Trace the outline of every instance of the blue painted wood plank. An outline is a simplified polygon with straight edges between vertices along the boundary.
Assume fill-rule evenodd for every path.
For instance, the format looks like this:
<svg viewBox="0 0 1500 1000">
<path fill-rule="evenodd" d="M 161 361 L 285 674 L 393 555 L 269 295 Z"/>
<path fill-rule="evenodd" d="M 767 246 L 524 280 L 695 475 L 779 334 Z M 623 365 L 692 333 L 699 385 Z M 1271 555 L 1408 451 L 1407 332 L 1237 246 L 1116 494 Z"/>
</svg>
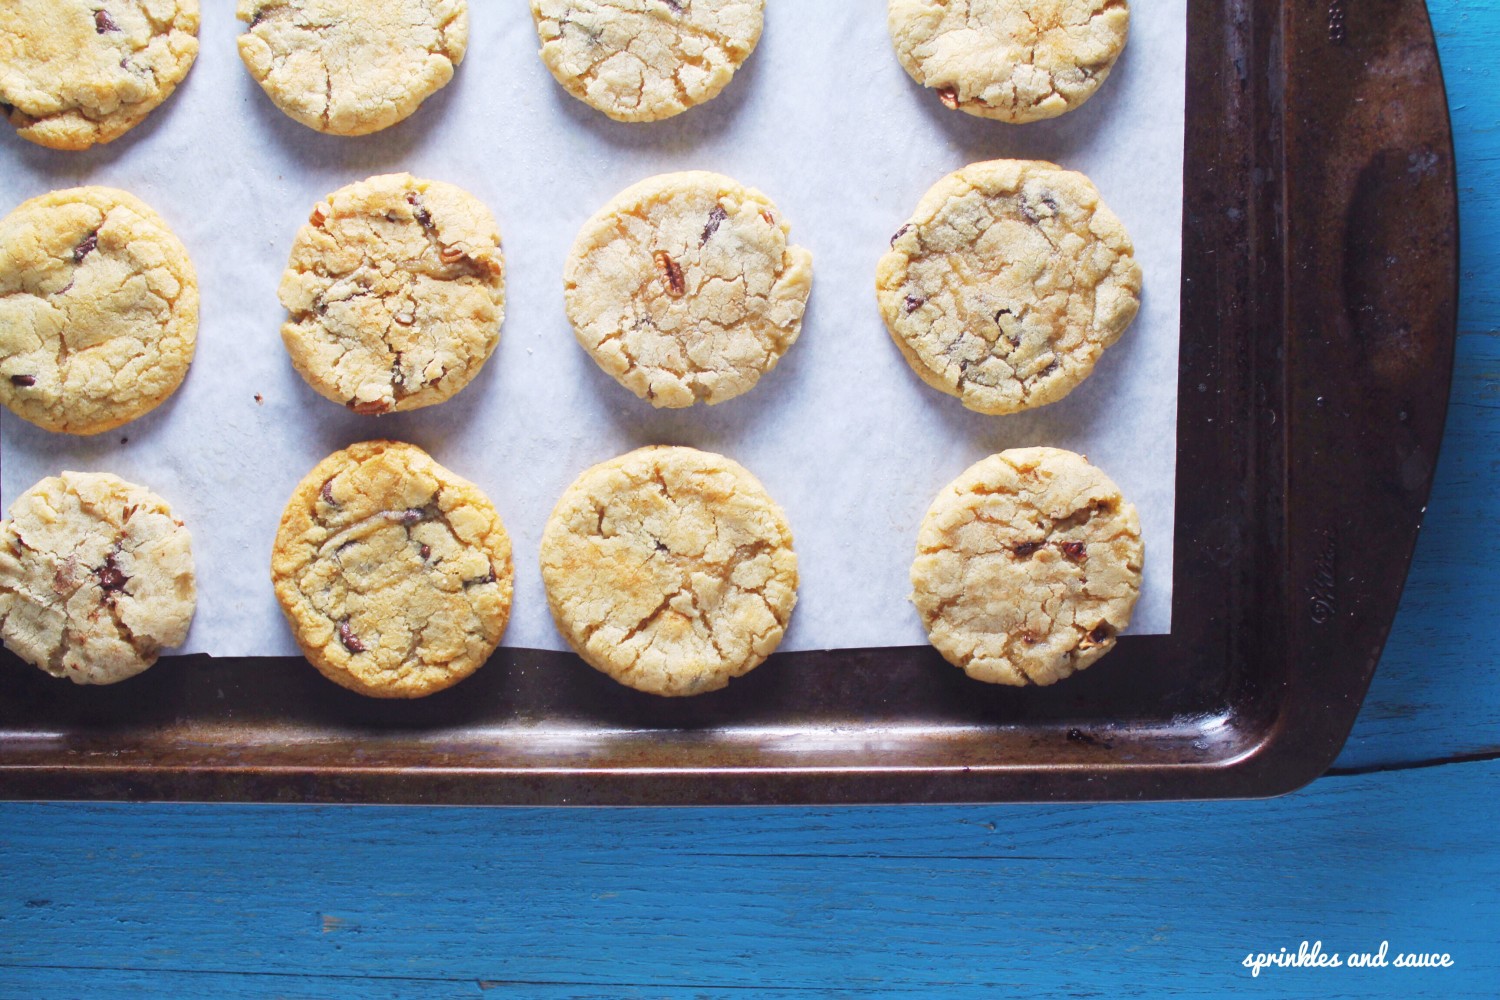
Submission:
<svg viewBox="0 0 1500 1000">
<path fill-rule="evenodd" d="M 0 979 L 33 985 L 75 968 L 332 978 L 298 985 L 322 997 L 368 995 L 336 980 L 353 974 L 420 980 L 550 983 L 572 996 L 628 984 L 663 996 L 836 989 L 976 997 L 1007 989 L 1117 996 L 1212 996 L 1232 987 L 1271 996 L 1465 996 L 1500 980 L 1500 847 L 1493 836 L 1491 799 L 1500 761 L 1322 780 L 1305 793 L 1268 803 L 835 810 L 467 810 L 10 805 L 0 809 L 7 847 L 0 890 Z M 1340 953 L 1380 946 L 1450 952 L 1457 966 L 1440 972 L 1269 970 L 1253 981 L 1240 963 L 1247 953 L 1295 947 L 1306 938 Z"/>
<path fill-rule="evenodd" d="M 1428 5 L 1443 65 L 1453 123 L 1460 191 L 1463 288 L 1460 309 L 1460 328 L 1466 331 L 1494 331 L 1500 328 L 1500 242 L 1494 238 L 1500 231 L 1500 104 L 1500 64 L 1495 54 L 1500 41 L 1500 6 L 1492 0 L 1429 0 Z"/>
<path fill-rule="evenodd" d="M 1397 618 L 1362 712 L 1336 767 L 1369 767 L 1473 753 L 1500 753 L 1500 546 L 1500 342 L 1500 334 L 1471 334 L 1460 337 L 1452 406 L 1433 493 Z"/>
</svg>

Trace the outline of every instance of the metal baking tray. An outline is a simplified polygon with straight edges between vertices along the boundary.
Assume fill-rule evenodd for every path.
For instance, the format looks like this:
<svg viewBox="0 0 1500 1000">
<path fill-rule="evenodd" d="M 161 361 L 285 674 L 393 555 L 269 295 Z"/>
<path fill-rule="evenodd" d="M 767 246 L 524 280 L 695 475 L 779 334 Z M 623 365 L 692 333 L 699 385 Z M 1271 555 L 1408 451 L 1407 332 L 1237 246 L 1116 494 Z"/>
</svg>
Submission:
<svg viewBox="0 0 1500 1000">
<path fill-rule="evenodd" d="M 1437 460 L 1451 378 L 1458 276 L 1456 183 L 1446 101 L 1430 26 L 1421 0 L 1204 0 L 1190 4 L 1174 625 L 1170 636 L 1124 637 L 1116 651 L 1078 678 L 1047 689 L 1006 690 L 972 682 L 926 647 L 781 654 L 722 693 L 665 702 L 621 687 L 567 654 L 502 649 L 481 672 L 454 689 L 412 704 L 370 701 L 330 684 L 299 659 L 166 658 L 148 673 L 117 687 L 93 690 L 55 681 L 5 653 L 0 661 L 0 798 L 492 804 L 715 804 L 969 802 L 1269 796 L 1291 790 L 1319 775 L 1336 757 L 1359 711 L 1397 605 Z"/>
</svg>

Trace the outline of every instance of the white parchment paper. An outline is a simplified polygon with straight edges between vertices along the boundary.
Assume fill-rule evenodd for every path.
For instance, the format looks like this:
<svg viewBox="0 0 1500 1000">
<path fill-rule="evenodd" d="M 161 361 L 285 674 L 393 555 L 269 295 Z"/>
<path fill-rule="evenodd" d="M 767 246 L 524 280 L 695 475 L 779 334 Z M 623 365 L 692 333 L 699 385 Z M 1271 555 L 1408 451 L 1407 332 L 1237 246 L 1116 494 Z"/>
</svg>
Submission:
<svg viewBox="0 0 1500 1000">
<path fill-rule="evenodd" d="M 281 115 L 246 74 L 237 56 L 232 2 L 205 2 L 199 61 L 176 95 L 124 139 L 82 154 L 49 151 L 0 135 L 0 212 L 50 189 L 95 183 L 130 189 L 162 213 L 188 247 L 199 276 L 203 303 L 197 356 L 180 392 L 151 415 L 96 439 L 47 434 L 0 410 L 0 488 L 5 506 L 38 479 L 64 469 L 111 471 L 163 494 L 192 530 L 201 597 L 186 651 L 238 656 L 296 653 L 269 584 L 269 553 L 281 510 L 298 480 L 331 450 L 380 436 L 412 441 L 485 490 L 500 510 L 517 548 L 516 596 L 507 646 L 565 649 L 548 616 L 536 558 L 541 530 L 559 494 L 585 467 L 647 443 L 685 444 L 724 453 L 748 466 L 785 508 L 796 537 L 803 585 L 784 649 L 917 645 L 926 639 L 906 594 L 917 525 L 936 492 L 972 462 L 1003 448 L 1043 444 L 1083 451 L 1117 481 L 1143 517 L 1146 580 L 1132 632 L 1169 631 L 1172 581 L 1187 0 L 1137 0 L 1127 52 L 1094 100 L 1058 121 L 1015 127 L 950 112 L 905 76 L 889 44 L 883 0 L 770 0 L 760 47 L 719 99 L 662 124 L 615 124 L 562 92 L 539 61 L 533 22 L 522 0 L 472 0 L 470 50 L 453 83 L 401 126 L 358 140 L 319 135 Z M 965 163 L 999 157 L 1045 158 L 1089 174 L 1131 231 L 1146 278 L 1140 318 L 1086 384 L 1060 403 L 1017 417 L 981 417 L 917 380 L 886 335 L 874 298 L 874 269 L 890 238 L 932 183 Z M 814 290 L 801 340 L 753 392 L 715 408 L 657 412 L 614 383 L 577 347 L 563 313 L 561 271 L 579 225 L 623 187 L 655 173 L 685 169 L 716 169 L 771 195 L 815 260 Z M 383 418 L 359 417 L 317 397 L 291 368 L 278 336 L 284 313 L 275 295 L 294 234 L 316 202 L 344 183 L 399 169 L 459 184 L 487 202 L 500 222 L 508 264 L 508 313 L 497 353 L 467 389 L 445 405 Z"/>
</svg>

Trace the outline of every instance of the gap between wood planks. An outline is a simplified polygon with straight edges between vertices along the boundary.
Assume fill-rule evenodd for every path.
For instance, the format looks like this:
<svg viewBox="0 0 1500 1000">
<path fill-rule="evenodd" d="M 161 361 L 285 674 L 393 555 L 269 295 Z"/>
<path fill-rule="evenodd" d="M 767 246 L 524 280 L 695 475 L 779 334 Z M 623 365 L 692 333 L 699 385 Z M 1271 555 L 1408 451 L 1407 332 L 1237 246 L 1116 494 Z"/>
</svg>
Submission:
<svg viewBox="0 0 1500 1000">
<path fill-rule="evenodd" d="M 1485 750 L 1439 758 L 1348 767 L 1333 767 L 1327 770 L 1322 777 L 1341 777 L 1430 768 L 1454 764 L 1477 763 L 1500 760 L 1500 749 Z"/>
<path fill-rule="evenodd" d="M 538 979 L 478 979 L 471 977 L 411 976 L 368 974 L 352 975 L 333 973 L 248 970 L 220 970 L 53 964 L 11 964 L 0 962 L 0 969 L 21 970 L 43 970 L 70 973 L 120 973 L 147 976 L 242 977 L 249 979 L 290 980 L 357 983 L 364 982 L 474 986 L 483 991 L 515 987 L 583 988 L 597 990 L 632 989 L 691 990 L 828 994 L 829 988 L 822 986 L 779 985 L 773 986 L 692 982 L 634 982 Z M 911 988 L 860 984 L 859 993 L 911 993 Z"/>
</svg>

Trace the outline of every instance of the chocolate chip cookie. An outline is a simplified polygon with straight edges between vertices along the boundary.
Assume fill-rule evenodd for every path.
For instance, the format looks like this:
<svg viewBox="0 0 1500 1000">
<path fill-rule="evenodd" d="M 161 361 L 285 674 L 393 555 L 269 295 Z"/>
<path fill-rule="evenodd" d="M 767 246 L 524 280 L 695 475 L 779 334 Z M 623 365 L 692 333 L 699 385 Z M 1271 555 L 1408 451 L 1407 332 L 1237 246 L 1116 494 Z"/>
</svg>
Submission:
<svg viewBox="0 0 1500 1000">
<path fill-rule="evenodd" d="M 1104 204 L 1094 184 L 1082 174 L 1039 161 L 998 160 L 973 164 L 945 177 L 925 195 L 910 220 L 897 231 L 877 270 L 877 297 L 888 331 L 915 372 L 929 385 L 959 398 L 967 408 L 987 414 L 1005 414 L 1045 405 L 1063 398 L 1092 373 L 1103 352 L 1117 341 L 1138 313 L 1143 276 L 1122 221 Z"/>
<path fill-rule="evenodd" d="M 365 415 L 411 410 L 445 401 L 473 380 L 498 343 L 504 304 L 504 265 L 498 230 L 489 210 L 475 197 L 450 184 L 397 174 L 377 176 L 338 190 L 316 206 L 297 235 L 278 295 L 291 316 L 281 334 L 297 372 L 322 396 Z"/>
<path fill-rule="evenodd" d="M 812 254 L 789 242 L 790 228 L 774 204 L 764 195 L 720 174 L 699 171 L 659 175 L 625 190 L 584 225 L 566 262 L 565 281 L 567 311 L 580 344 L 607 373 L 653 406 L 677 408 L 700 402 L 715 404 L 744 394 L 774 367 L 798 337 L 812 282 Z"/>
<path fill-rule="evenodd" d="M 418 698 L 448 688 L 479 670 L 497 646 L 509 620 L 513 575 L 510 540 L 493 506 L 478 488 L 450 472 L 413 444 L 373 440 L 351 446 L 326 458 L 297 486 L 281 520 L 272 556 L 272 580 L 278 601 L 305 656 L 329 679 L 360 694 L 382 698 Z"/>
<path fill-rule="evenodd" d="M 80 150 L 119 138 L 170 96 L 189 71 L 198 53 L 199 0 L 7 0 L 0 4 L 0 113 L 29 141 L 58 150 Z"/>
<path fill-rule="evenodd" d="M 647 122 L 669 118 L 717 96 L 756 47 L 762 30 L 764 0 L 532 0 L 532 10 L 542 45 L 541 57 L 556 79 L 570 94 L 618 121 Z"/>
<path fill-rule="evenodd" d="M 179 387 L 194 355 L 198 322 L 198 285 L 185 248 L 160 216 L 136 197 L 112 188 L 86 187 L 54 192 L 25 202 L 0 222 L 0 402 L 17 415 L 49 431 L 93 435 L 115 428 L 154 409 Z"/>
<path fill-rule="evenodd" d="M 716 690 L 761 664 L 780 643 L 796 600 L 797 562 L 785 516 L 759 482 L 740 465 L 721 456 L 683 447 L 644 448 L 588 469 L 561 497 L 544 530 L 540 562 L 551 611 L 560 633 L 587 663 L 633 689 L 664 696 L 685 696 Z"/>
<path fill-rule="evenodd" d="M 1106 475 L 1075 453 L 1050 447 L 1004 451 L 973 465 L 939 494 L 921 525 L 911 576 L 914 601 L 934 646 L 949 661 L 977 680 L 1014 686 L 1052 684 L 1090 666 L 1114 647 L 1117 635 L 1128 626 L 1140 591 L 1143 553 L 1137 512 Z"/>
<path fill-rule="evenodd" d="M 11 651 L 50 674 L 82 684 L 111 684 L 143 672 L 154 664 L 162 650 L 184 643 L 195 608 L 196 594 L 190 534 L 165 501 L 151 491 L 108 474 L 65 472 L 37 483 L 13 503 L 9 519 L 0 524 L 0 636 Z"/>
<path fill-rule="evenodd" d="M 1018 124 L 1056 117 L 1081 105 L 1105 82 L 1127 41 L 1130 14 L 1126 0 L 888 0 L 888 26 L 900 61 L 914 81 L 935 90 L 945 106 L 973 115 Z"/>
<path fill-rule="evenodd" d="M 411 116 L 426 99 L 449 83 L 465 53 L 468 33 L 467 0 L 239 0 L 237 17 L 249 25 L 239 40 L 239 51 L 246 68 L 276 106 L 292 118 L 320 132 L 344 136 L 363 136 L 389 127 Z"/>
</svg>

